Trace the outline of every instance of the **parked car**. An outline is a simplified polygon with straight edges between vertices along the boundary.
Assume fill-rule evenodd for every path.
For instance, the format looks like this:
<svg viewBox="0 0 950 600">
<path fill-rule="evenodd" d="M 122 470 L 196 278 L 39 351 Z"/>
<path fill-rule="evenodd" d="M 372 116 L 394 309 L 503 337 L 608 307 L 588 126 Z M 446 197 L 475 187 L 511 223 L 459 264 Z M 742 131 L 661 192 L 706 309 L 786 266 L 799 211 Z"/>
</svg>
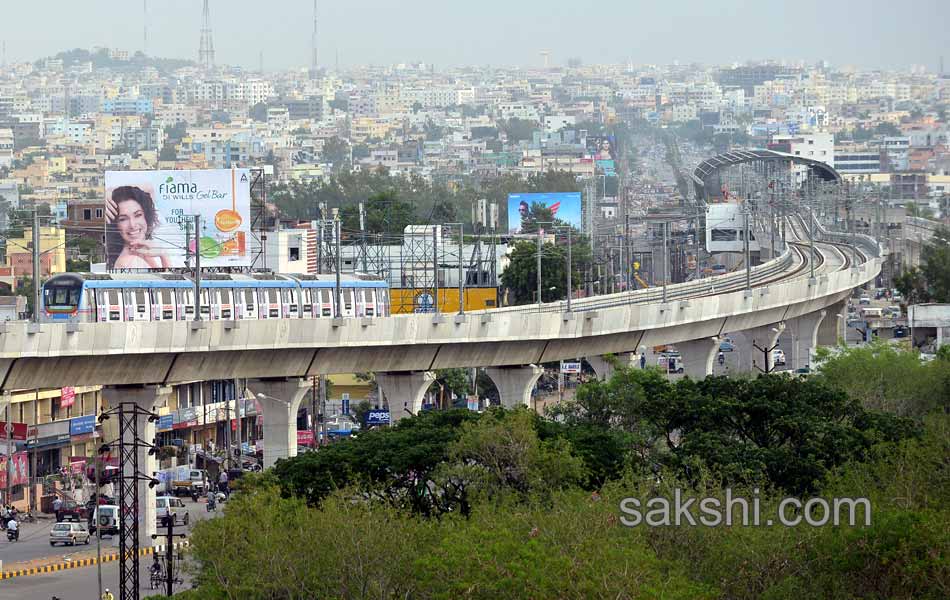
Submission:
<svg viewBox="0 0 950 600">
<path fill-rule="evenodd" d="M 180 523 L 187 525 L 189 522 L 189 514 L 183 502 L 180 498 L 173 496 L 161 496 L 156 498 L 156 517 L 159 524 L 164 522 L 165 517 L 170 516 L 172 520 L 173 525 Z"/>
<path fill-rule="evenodd" d="M 96 533 L 97 530 L 104 534 L 109 535 L 119 533 L 119 507 L 116 505 L 99 505 L 93 513 L 93 519 L 90 528 L 90 533 Z"/>
<path fill-rule="evenodd" d="M 733 341 L 729 338 L 726 338 L 720 341 L 719 350 L 721 352 L 731 352 L 735 350 L 735 346 Z"/>
<path fill-rule="evenodd" d="M 73 546 L 78 543 L 89 544 L 90 533 L 86 529 L 84 525 L 80 523 L 63 522 L 53 524 L 50 534 L 49 545 L 54 546 L 58 543 Z"/>
<path fill-rule="evenodd" d="M 772 352 L 772 360 L 773 366 L 786 366 L 786 357 L 784 351 L 780 349 L 774 349 Z"/>
<path fill-rule="evenodd" d="M 861 305 L 870 305 L 871 301 L 871 300 L 869 296 L 860 296 L 858 304 Z"/>
</svg>

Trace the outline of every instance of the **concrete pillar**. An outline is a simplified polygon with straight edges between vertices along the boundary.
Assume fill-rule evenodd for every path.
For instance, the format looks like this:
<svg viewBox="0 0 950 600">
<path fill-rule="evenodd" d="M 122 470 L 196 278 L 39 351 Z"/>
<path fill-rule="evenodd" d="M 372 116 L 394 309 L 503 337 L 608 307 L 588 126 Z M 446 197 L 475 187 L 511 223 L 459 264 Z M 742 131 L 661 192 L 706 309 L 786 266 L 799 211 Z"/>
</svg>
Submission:
<svg viewBox="0 0 950 600">
<path fill-rule="evenodd" d="M 826 317 L 819 323 L 816 339 L 816 345 L 825 346 L 836 346 L 840 341 L 845 339 L 845 333 L 847 314 L 847 299 L 826 308 Z"/>
<path fill-rule="evenodd" d="M 713 368 L 719 349 L 719 340 L 710 337 L 676 343 L 676 348 L 682 355 L 684 374 L 694 379 L 702 379 L 713 373 Z"/>
<path fill-rule="evenodd" d="M 507 367 L 498 367 L 486 368 L 485 371 L 495 384 L 498 391 L 502 406 L 506 408 L 514 408 L 520 406 L 530 406 L 531 400 L 531 393 L 538 380 L 544 371 L 543 367 L 535 365 Z"/>
<path fill-rule="evenodd" d="M 409 372 L 392 372 L 376 373 L 376 381 L 379 388 L 388 403 L 391 423 L 394 423 L 405 416 L 416 415 L 421 411 L 425 394 L 436 377 L 432 371 L 411 371 Z"/>
<path fill-rule="evenodd" d="M 102 390 L 102 396 L 108 410 L 116 408 L 123 403 L 134 403 L 138 408 L 152 412 L 166 403 L 173 390 L 172 387 L 153 385 L 145 386 L 105 386 Z M 162 543 L 161 539 L 151 540 L 157 529 L 156 498 L 156 489 L 149 486 L 147 480 L 139 480 L 138 485 L 140 526 L 139 535 L 139 543 L 142 548 Z M 153 478 L 158 468 L 157 457 L 149 454 L 149 448 L 140 446 L 137 450 L 137 457 L 140 474 Z M 140 441 L 154 444 L 156 435 L 156 423 L 149 420 L 147 416 L 138 416 L 137 421 L 137 433 Z M 114 414 L 103 422 L 103 443 L 110 444 L 117 441 L 119 434 L 119 416 Z M 115 445 L 111 456 L 118 458 L 118 449 Z M 131 468 L 124 473 L 131 477 Z M 120 491 L 116 485 L 116 492 Z"/>
<path fill-rule="evenodd" d="M 742 340 L 736 339 L 736 346 L 742 361 L 739 366 L 741 371 L 756 373 L 767 371 L 773 366 L 771 352 L 763 352 L 762 349 L 773 348 L 785 328 L 781 323 L 768 325 L 744 330 Z"/>
<path fill-rule="evenodd" d="M 791 370 L 797 370 L 810 366 L 812 354 L 818 345 L 817 339 L 820 326 L 827 319 L 828 310 L 819 310 L 787 321 L 786 335 L 792 336 L 791 356 L 787 357 Z"/>
<path fill-rule="evenodd" d="M 297 456 L 297 414 L 301 402 L 311 388 L 311 384 L 309 378 L 280 378 L 278 379 L 249 379 L 246 385 L 260 403 L 263 414 L 263 440 L 264 444 L 263 461 L 264 469 L 273 466 L 278 460 Z"/>
<path fill-rule="evenodd" d="M 606 355 L 600 356 L 595 355 L 584 358 L 594 371 L 598 378 L 602 380 L 609 380 L 612 376 L 614 372 L 614 365 L 606 359 Z M 639 360 L 639 355 L 635 355 L 631 353 L 620 353 L 612 356 L 620 366 L 628 367 L 632 366 L 635 360 Z"/>
</svg>

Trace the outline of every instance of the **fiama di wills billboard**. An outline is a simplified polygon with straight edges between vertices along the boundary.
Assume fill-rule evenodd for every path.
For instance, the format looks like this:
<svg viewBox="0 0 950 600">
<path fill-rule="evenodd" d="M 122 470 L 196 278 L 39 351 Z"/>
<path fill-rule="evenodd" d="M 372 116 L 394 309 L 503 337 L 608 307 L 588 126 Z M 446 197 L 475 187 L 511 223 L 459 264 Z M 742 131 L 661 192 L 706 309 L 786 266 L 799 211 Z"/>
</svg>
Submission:
<svg viewBox="0 0 950 600">
<path fill-rule="evenodd" d="M 578 229 L 581 229 L 581 192 L 561 192 L 557 193 L 529 193 L 509 194 L 507 206 L 508 218 L 508 232 L 514 234 L 522 233 L 522 220 L 530 215 L 532 207 L 537 206 L 550 210 L 552 217 L 568 223 Z"/>
<path fill-rule="evenodd" d="M 248 169 L 224 170 L 152 171 L 108 171 L 105 176 L 106 192 L 104 200 L 104 213 L 106 221 L 106 252 L 108 269 L 164 269 L 184 267 L 189 256 L 193 256 L 196 249 L 200 250 L 202 267 L 247 266 L 251 263 L 248 241 L 250 230 L 250 187 L 251 175 Z M 200 229 L 197 238 L 193 229 L 194 215 L 199 215 Z"/>
</svg>

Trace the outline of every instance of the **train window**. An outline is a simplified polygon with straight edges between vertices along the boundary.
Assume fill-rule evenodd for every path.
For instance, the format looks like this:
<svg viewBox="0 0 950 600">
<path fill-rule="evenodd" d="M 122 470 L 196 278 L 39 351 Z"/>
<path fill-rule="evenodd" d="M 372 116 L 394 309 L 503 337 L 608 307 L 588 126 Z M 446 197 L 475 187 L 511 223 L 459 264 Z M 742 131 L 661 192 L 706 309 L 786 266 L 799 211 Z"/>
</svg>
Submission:
<svg viewBox="0 0 950 600">
<path fill-rule="evenodd" d="M 173 304 L 172 297 L 172 291 L 168 289 L 160 289 L 161 304 Z"/>
<path fill-rule="evenodd" d="M 255 303 L 254 296 L 254 290 L 250 289 L 246 289 L 244 293 L 245 302 L 247 311 L 253 311 Z"/>
<path fill-rule="evenodd" d="M 119 298 L 119 290 L 108 290 L 108 301 L 110 305 L 120 305 Z"/>
<path fill-rule="evenodd" d="M 58 312 L 64 311 L 71 312 L 78 308 L 81 288 L 72 286 L 47 286 L 44 292 L 44 300 L 47 311 Z"/>
<path fill-rule="evenodd" d="M 352 289 L 345 289 L 342 290 L 344 309 L 347 311 L 351 311 L 352 309 L 353 300 Z"/>
<path fill-rule="evenodd" d="M 272 288 L 267 290 L 268 303 L 272 304 L 276 304 L 279 302 L 278 297 L 278 293 L 277 289 Z"/>
<path fill-rule="evenodd" d="M 136 289 L 134 293 L 136 309 L 138 313 L 145 313 L 147 308 L 146 290 L 142 289 Z"/>
<path fill-rule="evenodd" d="M 364 290 L 365 310 L 366 315 L 370 317 L 375 316 L 375 303 L 373 290 L 368 288 Z"/>
<path fill-rule="evenodd" d="M 328 317 L 332 315 L 332 304 L 331 299 L 330 290 L 320 290 L 321 306 L 321 316 Z"/>
</svg>

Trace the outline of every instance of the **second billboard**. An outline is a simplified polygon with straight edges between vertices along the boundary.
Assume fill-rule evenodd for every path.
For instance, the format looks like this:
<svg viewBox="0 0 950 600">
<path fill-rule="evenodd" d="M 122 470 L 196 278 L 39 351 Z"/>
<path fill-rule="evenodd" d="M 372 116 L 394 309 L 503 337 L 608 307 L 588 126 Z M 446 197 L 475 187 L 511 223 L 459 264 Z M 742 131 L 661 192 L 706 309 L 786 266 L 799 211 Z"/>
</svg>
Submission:
<svg viewBox="0 0 950 600">
<path fill-rule="evenodd" d="M 508 199 L 508 233 L 517 234 L 522 232 L 522 219 L 530 214 L 533 204 L 551 210 L 552 217 L 569 224 L 578 229 L 581 229 L 581 192 L 562 192 L 560 193 L 531 193 L 509 194 Z"/>
<path fill-rule="evenodd" d="M 250 171 L 246 169 L 224 170 L 158 171 L 107 171 L 105 201 L 107 269 L 164 269 L 185 267 L 188 256 L 193 256 L 196 249 L 201 253 L 202 267 L 249 266 L 251 259 L 248 244 L 250 229 Z M 196 237 L 193 230 L 194 215 L 200 215 L 200 231 Z"/>
</svg>

